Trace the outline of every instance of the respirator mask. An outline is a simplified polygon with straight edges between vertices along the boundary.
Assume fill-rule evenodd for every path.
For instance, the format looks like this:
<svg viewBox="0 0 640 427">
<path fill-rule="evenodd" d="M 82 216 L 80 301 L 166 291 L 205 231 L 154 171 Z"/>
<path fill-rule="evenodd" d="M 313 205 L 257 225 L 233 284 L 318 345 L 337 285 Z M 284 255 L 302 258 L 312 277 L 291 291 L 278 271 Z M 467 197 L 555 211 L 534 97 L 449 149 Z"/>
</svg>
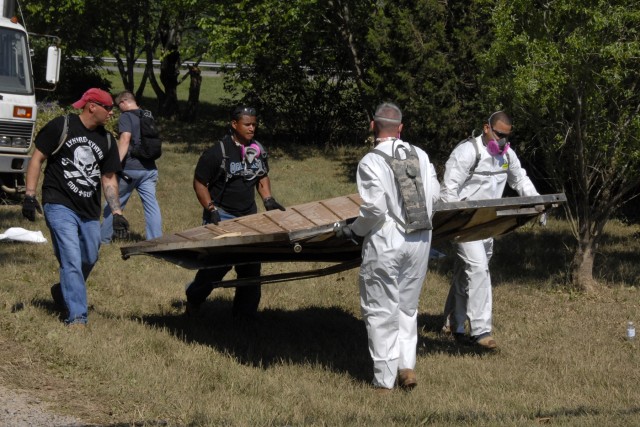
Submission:
<svg viewBox="0 0 640 427">
<path fill-rule="evenodd" d="M 251 143 L 248 147 L 242 146 L 242 153 L 243 161 L 250 164 L 254 161 L 254 159 L 260 156 L 261 152 L 260 148 L 257 144 L 253 143 Z"/>
<path fill-rule="evenodd" d="M 501 133 L 493 129 L 493 128 L 489 119 L 488 124 L 490 130 L 491 138 L 488 142 L 486 146 L 488 153 L 492 156 L 497 156 L 506 153 L 510 146 L 508 139 L 510 134 Z M 494 139 L 496 136 L 498 140 Z"/>
</svg>

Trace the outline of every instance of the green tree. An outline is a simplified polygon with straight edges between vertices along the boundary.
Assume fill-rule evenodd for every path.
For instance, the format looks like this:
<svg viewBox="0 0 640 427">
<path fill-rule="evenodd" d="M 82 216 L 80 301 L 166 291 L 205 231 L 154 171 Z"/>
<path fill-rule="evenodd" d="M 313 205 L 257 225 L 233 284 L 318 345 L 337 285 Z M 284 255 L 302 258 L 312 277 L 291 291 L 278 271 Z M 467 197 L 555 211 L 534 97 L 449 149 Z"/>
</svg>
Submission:
<svg viewBox="0 0 640 427">
<path fill-rule="evenodd" d="M 606 224 L 616 210 L 636 192 L 640 181 L 640 73 L 640 42 L 639 38 L 640 12 L 635 1 L 565 0 L 542 1 L 514 0 L 500 0 L 493 14 L 492 24 L 496 34 L 495 44 L 485 57 L 486 71 L 486 92 L 491 99 L 510 107 L 520 122 L 529 123 L 518 132 L 531 140 L 544 156 L 547 169 L 557 189 L 565 191 L 568 197 L 567 212 L 572 224 L 577 244 L 570 268 L 570 281 L 580 289 L 591 290 L 595 285 L 593 274 L 594 258 Z"/>
<path fill-rule="evenodd" d="M 46 35 L 58 37 L 63 56 L 59 83 L 55 92 L 39 92 L 38 97 L 57 99 L 67 102 L 79 98 L 86 89 L 93 86 L 108 89 L 109 83 L 100 73 L 100 60 L 91 58 L 101 56 L 102 49 L 101 40 L 95 29 L 98 24 L 99 16 L 93 12 L 92 6 L 83 1 L 69 0 L 64 0 L 53 2 L 49 0 L 32 0 L 28 2 L 20 2 L 20 10 L 23 14 L 25 26 L 31 34 L 31 46 L 34 50 L 33 66 L 36 77 L 44 80 L 44 73 L 46 57 L 46 47 L 53 41 L 40 35 Z M 86 59 L 76 59 L 81 56 Z M 71 27 L 75 31 L 68 31 Z"/>
<path fill-rule="evenodd" d="M 257 107 L 261 113 L 261 119 L 271 133 L 277 133 L 279 137 L 302 143 L 320 145 L 332 142 L 361 140 L 363 133 L 360 128 L 354 131 L 353 123 L 362 123 L 366 117 L 366 107 L 358 101 L 361 90 L 354 68 L 358 53 L 336 41 L 348 36 L 353 24 L 365 22 L 361 19 L 352 18 L 355 8 L 345 10 L 341 2 L 308 0 L 295 0 L 288 2 L 269 0 L 251 0 L 220 4 L 219 9 L 208 18 L 200 22 L 210 37 L 213 50 L 226 53 L 226 60 L 235 64 L 235 68 L 227 70 L 226 88 L 233 96 Z M 337 14 L 341 14 L 341 32 L 332 20 Z M 350 3 L 372 3 L 363 1 Z M 358 44 L 354 41 L 352 47 Z"/>
<path fill-rule="evenodd" d="M 487 1 L 475 1 L 468 4 L 450 4 L 432 0 L 386 2 L 371 0 L 296 0 L 284 3 L 272 0 L 252 0 L 220 4 L 220 10 L 201 22 L 216 50 L 224 51 L 237 68 L 229 70 L 227 88 L 262 109 L 267 125 L 275 132 L 289 135 L 296 141 L 321 145 L 336 143 L 361 143 L 367 131 L 366 124 L 378 102 L 393 99 L 404 109 L 407 118 L 406 135 L 412 141 L 428 144 L 431 151 L 446 152 L 469 131 L 469 119 L 478 105 L 476 53 L 487 47 L 490 33 L 482 30 L 486 17 L 483 6 Z"/>
<path fill-rule="evenodd" d="M 104 14 L 99 26 L 102 37 L 106 42 L 104 47 L 117 61 L 117 66 L 125 88 L 141 96 L 147 83 L 151 84 L 158 101 L 158 116 L 175 117 L 179 112 L 178 108 L 177 87 L 189 76 L 199 82 L 199 76 L 193 69 L 183 68 L 184 52 L 195 62 L 199 62 L 206 53 L 207 43 L 199 34 L 201 30 L 196 24 L 201 14 L 205 13 L 211 2 L 199 0 L 168 0 L 156 2 L 147 0 L 136 0 L 130 1 L 116 0 L 109 5 L 111 12 Z M 141 59 L 145 60 L 144 70 L 136 87 L 136 62 Z M 190 100 L 196 103 L 199 96 L 199 85 L 195 85 L 197 91 L 190 91 Z M 160 58 L 159 80 L 156 76 L 153 62 L 155 58 Z M 195 118 L 195 106 L 191 105 L 189 119 Z M 190 44 L 186 47 L 182 44 L 186 33 Z M 180 79 L 181 70 L 185 71 Z"/>
<path fill-rule="evenodd" d="M 368 30 L 369 56 L 367 74 L 371 94 L 379 100 L 388 99 L 395 100 L 403 109 L 406 117 L 405 134 L 408 140 L 426 145 L 431 157 L 435 159 L 446 159 L 455 144 L 470 134 L 477 116 L 482 113 L 478 85 L 479 66 L 477 55 L 488 48 L 492 36 L 485 25 L 491 11 L 486 8 L 488 1 L 456 2 L 443 2 L 431 0 L 379 2 L 377 8 L 371 11 Z"/>
</svg>

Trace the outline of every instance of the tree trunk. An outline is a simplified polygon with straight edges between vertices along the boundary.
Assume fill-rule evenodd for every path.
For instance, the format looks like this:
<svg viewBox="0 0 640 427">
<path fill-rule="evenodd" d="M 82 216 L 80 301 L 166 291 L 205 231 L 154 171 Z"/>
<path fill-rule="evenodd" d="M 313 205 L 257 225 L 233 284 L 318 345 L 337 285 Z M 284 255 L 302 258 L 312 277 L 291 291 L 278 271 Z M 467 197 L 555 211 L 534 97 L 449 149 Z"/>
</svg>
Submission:
<svg viewBox="0 0 640 427">
<path fill-rule="evenodd" d="M 189 90 L 189 95 L 186 110 L 183 115 L 183 122 L 194 122 L 197 116 L 197 111 L 199 103 L 199 98 L 202 81 L 201 69 L 196 65 L 189 66 L 190 85 Z"/>
<path fill-rule="evenodd" d="M 593 245 L 593 238 L 588 241 L 580 242 L 579 246 L 574 255 L 571 265 L 570 275 L 571 283 L 578 289 L 587 293 L 595 290 L 596 282 L 593 277 L 594 256 Z"/>
<path fill-rule="evenodd" d="M 160 71 L 160 79 L 164 87 L 165 97 L 159 108 L 159 115 L 165 117 L 174 117 L 178 112 L 178 106 L 177 91 L 180 62 L 180 55 L 177 50 L 172 51 L 161 60 Z"/>
<path fill-rule="evenodd" d="M 351 28 L 351 13 L 348 2 L 343 3 L 342 1 L 329 0 L 328 4 L 333 10 L 337 18 L 337 22 L 333 23 L 330 17 L 325 19 L 336 26 L 342 40 L 351 60 L 351 67 L 356 77 L 355 80 L 361 101 L 367 100 L 367 84 L 365 80 L 361 56 L 355 42 L 355 38 Z M 369 108 L 364 108 L 365 112 L 370 121 L 374 119 L 372 113 Z"/>
</svg>

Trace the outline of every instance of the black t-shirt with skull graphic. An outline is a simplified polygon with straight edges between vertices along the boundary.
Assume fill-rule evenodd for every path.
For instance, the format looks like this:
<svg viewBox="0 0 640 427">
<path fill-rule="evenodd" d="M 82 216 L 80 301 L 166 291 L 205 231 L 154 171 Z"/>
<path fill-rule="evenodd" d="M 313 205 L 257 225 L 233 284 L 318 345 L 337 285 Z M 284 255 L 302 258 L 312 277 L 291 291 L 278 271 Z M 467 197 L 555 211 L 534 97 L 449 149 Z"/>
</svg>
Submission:
<svg viewBox="0 0 640 427">
<path fill-rule="evenodd" d="M 84 219 L 99 219 L 101 208 L 101 178 L 102 174 L 121 171 L 121 166 L 115 138 L 111 137 L 111 143 L 109 148 L 106 129 L 100 126 L 93 130 L 86 129 L 78 115 L 72 114 L 69 117 L 67 138 L 60 149 L 56 154 L 51 155 L 58 147 L 64 124 L 64 116 L 55 118 L 45 125 L 38 134 L 35 141 L 35 145 L 44 155 L 48 156 L 42 188 L 42 199 L 43 203 L 61 204 L 71 209 Z"/>
</svg>

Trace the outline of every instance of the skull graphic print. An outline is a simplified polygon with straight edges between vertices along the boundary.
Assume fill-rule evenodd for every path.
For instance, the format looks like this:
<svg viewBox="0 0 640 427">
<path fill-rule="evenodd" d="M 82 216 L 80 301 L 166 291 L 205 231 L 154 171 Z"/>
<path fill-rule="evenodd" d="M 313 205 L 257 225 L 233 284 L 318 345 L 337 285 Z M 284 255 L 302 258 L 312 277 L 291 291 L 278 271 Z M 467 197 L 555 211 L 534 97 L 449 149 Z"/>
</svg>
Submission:
<svg viewBox="0 0 640 427">
<path fill-rule="evenodd" d="M 64 176 L 68 181 L 68 186 L 76 193 L 88 197 L 95 191 L 100 181 L 100 171 L 96 155 L 90 146 L 84 145 L 78 145 L 73 152 L 73 159 L 66 158 L 62 158 L 61 161 L 64 168 Z"/>
</svg>

